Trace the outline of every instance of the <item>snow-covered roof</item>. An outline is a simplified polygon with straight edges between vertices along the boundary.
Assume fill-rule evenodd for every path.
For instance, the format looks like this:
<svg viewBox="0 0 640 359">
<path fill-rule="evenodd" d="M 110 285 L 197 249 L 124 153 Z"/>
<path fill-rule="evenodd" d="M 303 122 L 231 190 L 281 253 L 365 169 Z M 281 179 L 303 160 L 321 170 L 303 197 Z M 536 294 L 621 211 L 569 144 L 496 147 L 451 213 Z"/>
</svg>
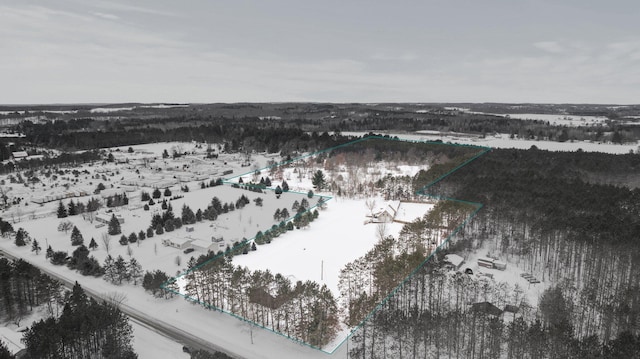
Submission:
<svg viewBox="0 0 640 359">
<path fill-rule="evenodd" d="M 21 341 L 22 337 L 22 333 L 17 332 L 9 328 L 2 326 L 4 327 L 0 327 L 0 338 L 6 345 L 9 351 L 14 354 L 25 348 Z"/>
<path fill-rule="evenodd" d="M 193 239 L 181 237 L 171 237 L 167 239 L 165 240 L 167 240 L 174 244 L 179 245 L 188 244 L 195 240 L 193 240 Z"/>
<path fill-rule="evenodd" d="M 191 240 L 191 244 L 196 246 L 205 248 L 210 246 L 213 242 L 198 238 Z"/>
<path fill-rule="evenodd" d="M 457 267 L 463 263 L 465 259 L 460 256 L 455 254 L 449 254 L 445 256 L 444 260 L 447 262 L 448 262 Z"/>
</svg>

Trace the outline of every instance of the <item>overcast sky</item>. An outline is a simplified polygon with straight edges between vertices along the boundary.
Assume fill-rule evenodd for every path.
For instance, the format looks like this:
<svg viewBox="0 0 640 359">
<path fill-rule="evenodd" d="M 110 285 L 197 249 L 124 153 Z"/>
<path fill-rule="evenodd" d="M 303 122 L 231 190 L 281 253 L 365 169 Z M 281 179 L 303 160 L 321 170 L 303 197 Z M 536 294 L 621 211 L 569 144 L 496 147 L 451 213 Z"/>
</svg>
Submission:
<svg viewBox="0 0 640 359">
<path fill-rule="evenodd" d="M 215 102 L 260 102 L 293 101 L 342 102 L 455 102 L 640 103 L 640 0 L 541 0 L 421 1 L 291 0 L 137 0 L 0 0 L 0 103 Z"/>
</svg>

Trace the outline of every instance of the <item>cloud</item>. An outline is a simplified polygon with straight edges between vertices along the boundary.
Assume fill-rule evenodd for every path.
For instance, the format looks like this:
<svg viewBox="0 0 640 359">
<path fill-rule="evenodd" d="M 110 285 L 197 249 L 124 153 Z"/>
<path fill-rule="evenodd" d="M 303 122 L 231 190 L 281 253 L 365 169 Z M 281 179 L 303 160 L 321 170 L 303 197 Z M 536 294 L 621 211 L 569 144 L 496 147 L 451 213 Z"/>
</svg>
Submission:
<svg viewBox="0 0 640 359">
<path fill-rule="evenodd" d="M 91 12 L 92 15 L 108 20 L 119 20 L 120 18 L 121 17 L 112 14 L 99 12 Z"/>
<path fill-rule="evenodd" d="M 537 42 L 533 44 L 534 46 L 535 47 L 546 52 L 555 54 L 564 52 L 565 51 L 564 47 L 559 44 L 558 42 L 554 41 L 543 41 L 541 42 Z"/>
</svg>

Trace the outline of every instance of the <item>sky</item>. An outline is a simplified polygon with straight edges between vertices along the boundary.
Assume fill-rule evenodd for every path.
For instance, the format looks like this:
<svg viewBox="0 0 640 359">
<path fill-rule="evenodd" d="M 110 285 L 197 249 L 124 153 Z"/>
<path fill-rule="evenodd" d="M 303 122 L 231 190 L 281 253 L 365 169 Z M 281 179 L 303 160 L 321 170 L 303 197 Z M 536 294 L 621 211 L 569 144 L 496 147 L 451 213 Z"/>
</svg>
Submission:
<svg viewBox="0 0 640 359">
<path fill-rule="evenodd" d="M 364 1 L 246 0 L 0 0 L 0 104 L 155 102 L 206 103 L 221 102 L 497 102 L 638 104 L 640 95 L 640 0 L 480 0 Z"/>
</svg>

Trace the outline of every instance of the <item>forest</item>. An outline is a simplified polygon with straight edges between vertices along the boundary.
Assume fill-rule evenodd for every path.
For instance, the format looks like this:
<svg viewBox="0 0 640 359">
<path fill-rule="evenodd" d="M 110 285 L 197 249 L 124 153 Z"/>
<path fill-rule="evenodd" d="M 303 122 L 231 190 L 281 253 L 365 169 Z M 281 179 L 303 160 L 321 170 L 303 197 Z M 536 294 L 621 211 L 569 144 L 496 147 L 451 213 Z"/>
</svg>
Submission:
<svg viewBox="0 0 640 359">
<path fill-rule="evenodd" d="M 0 257 L 0 321 L 9 321 L 20 327 L 23 318 L 31 314 L 39 307 L 46 308 L 46 317 L 33 323 L 24 334 L 23 339 L 26 349 L 25 358 L 112 358 L 138 358 L 131 348 L 132 331 L 127 318 L 117 307 L 115 303 L 99 303 L 87 296 L 79 284 L 75 285 L 72 291 L 64 291 L 61 284 L 45 275 L 37 268 L 21 259 L 13 261 Z M 13 358 L 8 352 L 3 352 L 4 347 L 0 344 L 0 357 Z"/>
<path fill-rule="evenodd" d="M 430 188 L 429 193 L 483 203 L 485 207 L 428 264 L 407 283 L 351 337 L 351 355 L 355 358 L 386 357 L 428 357 L 591 358 L 632 358 L 640 356 L 640 273 L 639 269 L 640 197 L 637 179 L 640 156 L 631 154 L 619 156 L 596 153 L 553 153 L 533 148 L 529 150 L 493 150 Z M 523 300 L 520 288 L 489 288 L 486 283 L 471 282 L 463 275 L 451 275 L 444 269 L 442 259 L 445 254 L 470 252 L 487 245 L 519 267 L 553 283 L 542 295 L 536 307 Z M 512 312 L 492 309 L 515 303 Z M 490 303 L 469 306 L 465 303 Z"/>
</svg>

